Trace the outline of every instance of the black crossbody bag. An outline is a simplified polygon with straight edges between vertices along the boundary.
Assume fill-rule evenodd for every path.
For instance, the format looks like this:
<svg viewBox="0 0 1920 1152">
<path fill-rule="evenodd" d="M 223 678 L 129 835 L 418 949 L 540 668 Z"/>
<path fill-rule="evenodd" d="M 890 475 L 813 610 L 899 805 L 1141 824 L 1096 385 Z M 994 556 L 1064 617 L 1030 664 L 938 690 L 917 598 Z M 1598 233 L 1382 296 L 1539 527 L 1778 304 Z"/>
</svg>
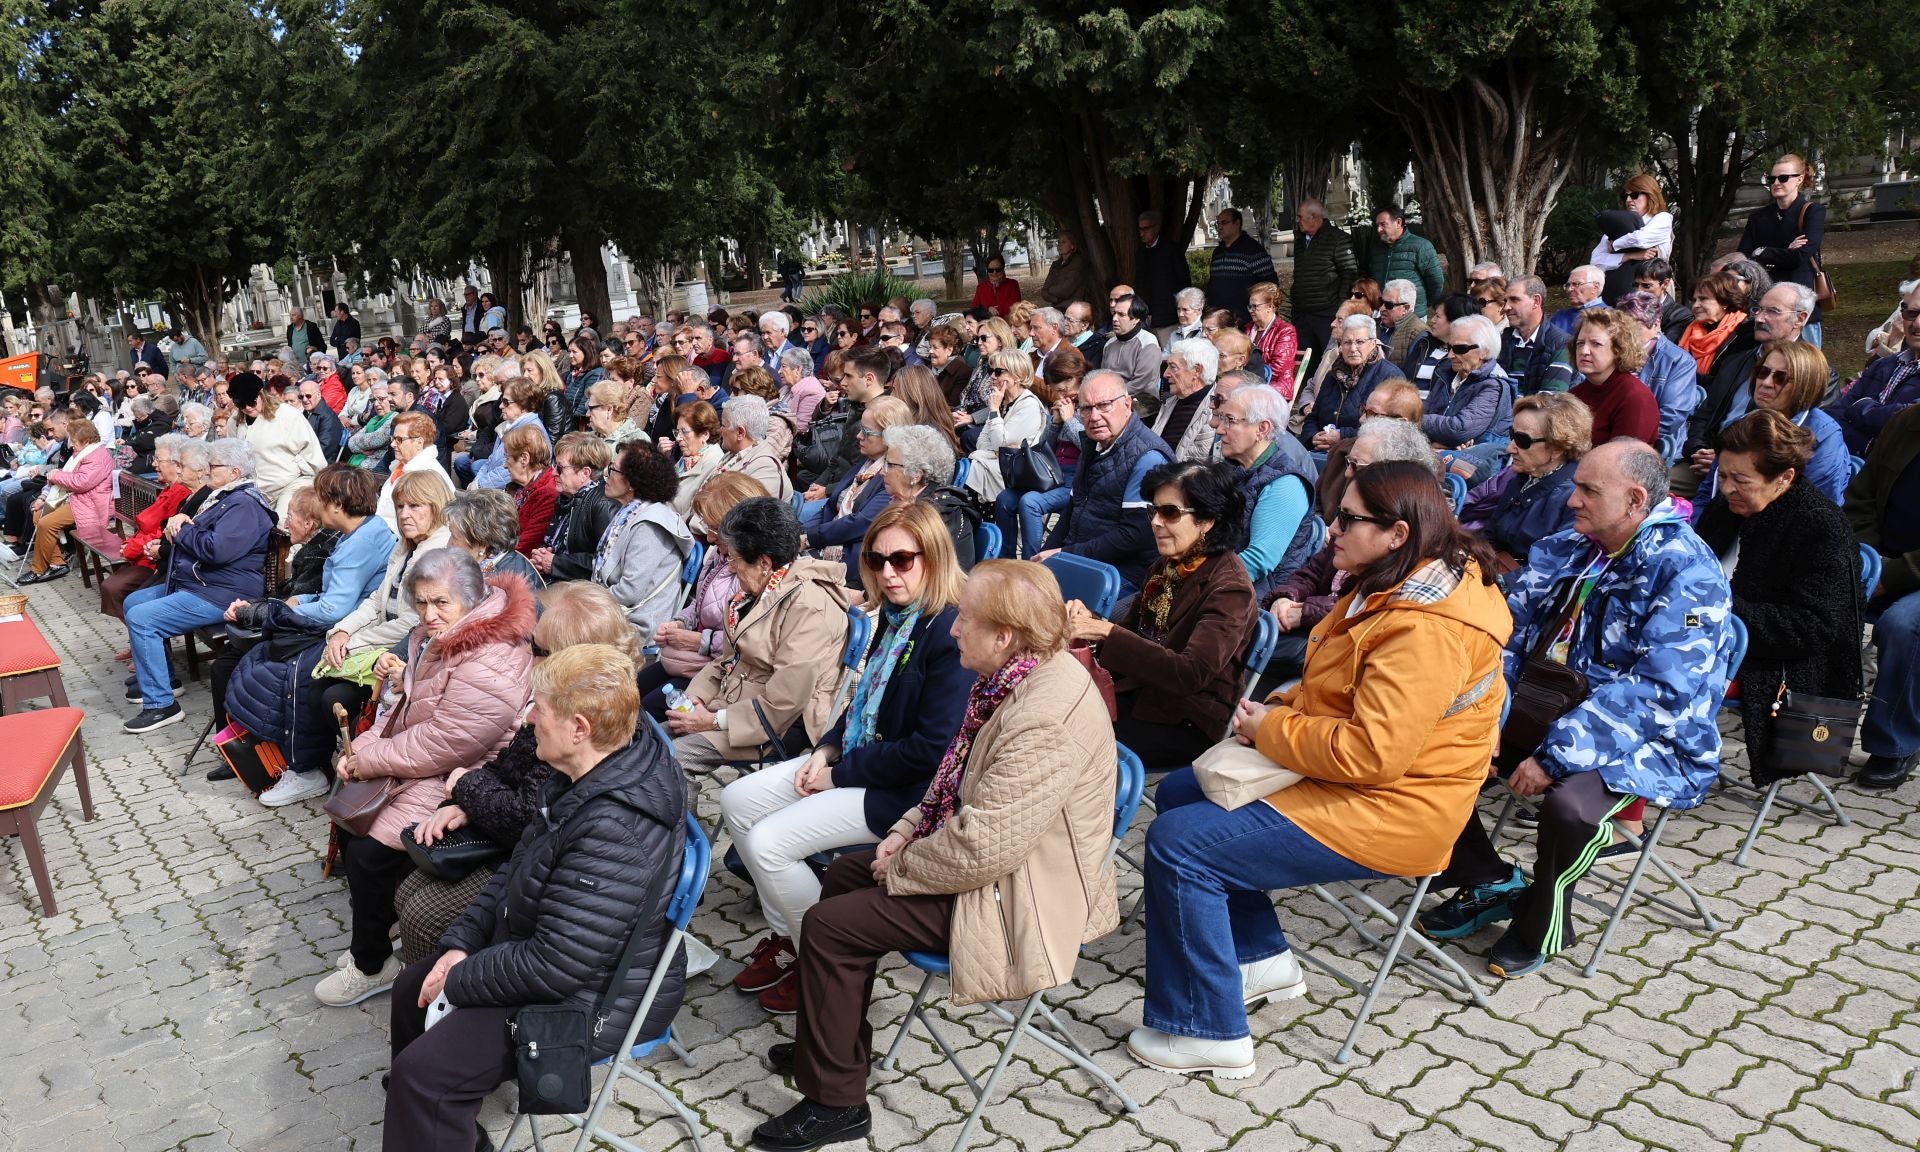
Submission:
<svg viewBox="0 0 1920 1152">
<path fill-rule="evenodd" d="M 1861 698 L 1831 698 L 1788 689 L 1783 675 L 1771 707 L 1772 743 L 1768 758 L 1773 772 L 1780 777 L 1812 774 L 1840 778 L 1849 774 L 1849 753 L 1856 740 L 1861 719 L 1863 703 Z M 1862 634 L 1863 595 L 1856 575 L 1854 600 L 1855 614 L 1852 635 L 1857 638 Z M 1860 682 L 1863 696 L 1866 685 L 1862 650 Z"/>
<path fill-rule="evenodd" d="M 1567 587 L 1567 600 L 1549 628 L 1544 628 L 1516 677 L 1507 718 L 1502 726 L 1494 766 L 1503 778 L 1538 751 L 1553 723 L 1583 702 L 1590 693 L 1586 675 L 1545 655 L 1556 638 L 1574 616 L 1577 579 Z M 1597 651 L 1599 626 L 1594 628 Z"/>
</svg>

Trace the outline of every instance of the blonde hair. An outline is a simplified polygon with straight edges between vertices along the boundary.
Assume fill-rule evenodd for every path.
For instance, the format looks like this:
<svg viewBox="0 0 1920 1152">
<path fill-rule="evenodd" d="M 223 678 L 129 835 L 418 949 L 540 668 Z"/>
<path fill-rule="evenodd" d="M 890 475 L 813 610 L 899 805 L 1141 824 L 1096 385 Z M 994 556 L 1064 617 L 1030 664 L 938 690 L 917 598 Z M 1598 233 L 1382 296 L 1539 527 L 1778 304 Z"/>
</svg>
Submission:
<svg viewBox="0 0 1920 1152">
<path fill-rule="evenodd" d="M 637 723 L 640 703 L 634 661 L 619 649 L 599 642 L 569 646 L 542 660 L 533 670 L 533 694 L 543 708 L 560 717 L 580 716 L 588 722 L 590 743 L 595 750 L 607 753 L 632 741 Z"/>
<path fill-rule="evenodd" d="M 922 583 L 915 605 L 923 615 L 930 616 L 958 603 L 967 576 L 959 567 L 951 536 L 932 505 L 916 501 L 890 504 L 876 517 L 865 535 L 862 546 L 865 551 L 877 551 L 875 542 L 884 531 L 897 528 L 912 537 L 921 551 L 920 562 L 924 565 Z M 887 603 L 877 574 L 863 560 L 858 566 L 867 604 L 881 605 Z"/>
<path fill-rule="evenodd" d="M 1549 446 L 1561 450 L 1574 460 L 1582 456 L 1592 447 L 1593 418 L 1591 410 L 1585 402 L 1569 393 L 1559 392 L 1542 392 L 1520 398 L 1514 402 L 1513 412 L 1516 416 L 1526 411 L 1536 411 L 1540 413 L 1546 429 L 1545 438 Z"/>
<path fill-rule="evenodd" d="M 1254 303 L 1266 303 L 1277 309 L 1284 307 L 1285 297 L 1277 283 L 1262 282 L 1254 285 L 1249 289 L 1249 307 Z"/>
<path fill-rule="evenodd" d="M 612 450 L 606 441 L 594 433 L 577 431 L 566 434 L 554 446 L 554 456 L 556 460 L 564 458 L 573 467 L 585 466 L 597 473 L 602 472 L 611 465 L 613 458 Z"/>
<path fill-rule="evenodd" d="M 590 581 L 574 580 L 551 584 L 537 596 L 542 610 L 534 629 L 535 641 L 551 653 L 586 644 L 606 645 L 617 649 L 637 664 L 642 650 L 638 632 L 627 619 L 623 608 L 606 588 Z"/>
<path fill-rule="evenodd" d="M 1615 360 L 1615 372 L 1635 373 L 1644 365 L 1647 354 L 1639 322 L 1624 312 L 1610 307 L 1584 309 L 1579 315 L 1575 330 L 1575 339 L 1587 327 L 1600 327 L 1608 333 Z"/>
<path fill-rule="evenodd" d="M 968 584 L 978 589 L 976 606 L 983 623 L 1012 632 L 1014 649 L 1043 659 L 1064 650 L 1068 639 L 1067 613 L 1060 587 L 1052 572 L 1041 564 L 1026 560 L 995 559 L 977 562 L 968 578 Z"/>
<path fill-rule="evenodd" d="M 692 499 L 691 507 L 696 519 L 709 527 L 717 527 L 734 506 L 746 499 L 768 496 L 766 488 L 759 480 L 739 472 L 716 472 L 703 482 Z"/>
<path fill-rule="evenodd" d="M 420 505 L 431 508 L 433 515 L 429 533 L 445 524 L 444 508 L 454 500 L 454 492 L 440 472 L 424 470 L 415 472 L 403 472 L 393 483 L 393 500 L 396 510 L 402 505 Z"/>
<path fill-rule="evenodd" d="M 522 356 L 520 360 L 522 375 L 533 381 L 539 388 L 542 394 L 551 393 L 563 393 L 566 387 L 553 362 L 545 353 L 536 351 Z"/>
<path fill-rule="evenodd" d="M 911 409 L 903 399 L 890 395 L 884 395 L 868 403 L 864 408 L 863 416 L 870 418 L 875 428 L 883 432 L 889 427 L 912 422 L 913 416 Z"/>
<path fill-rule="evenodd" d="M 595 383 L 588 388 L 587 393 L 589 405 L 603 405 L 618 412 L 628 406 L 630 391 L 629 386 L 620 380 L 609 378 Z"/>
</svg>

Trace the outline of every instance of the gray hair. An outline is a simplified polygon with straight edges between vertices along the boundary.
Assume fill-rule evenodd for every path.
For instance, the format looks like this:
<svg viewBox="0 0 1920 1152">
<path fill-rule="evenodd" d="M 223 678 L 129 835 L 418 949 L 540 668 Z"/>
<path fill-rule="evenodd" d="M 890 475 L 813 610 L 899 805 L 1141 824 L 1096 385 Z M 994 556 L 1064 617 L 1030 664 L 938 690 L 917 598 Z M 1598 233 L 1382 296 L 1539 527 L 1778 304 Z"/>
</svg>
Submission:
<svg viewBox="0 0 1920 1152">
<path fill-rule="evenodd" d="M 791 324 L 791 319 L 783 311 L 773 310 L 760 315 L 759 320 L 760 324 L 771 326 L 783 334 L 789 331 Z"/>
<path fill-rule="evenodd" d="M 236 468 L 243 478 L 251 478 L 254 473 L 255 465 L 254 456 L 247 442 L 236 438 L 221 438 L 210 443 L 210 465 L 221 465 Z"/>
<path fill-rule="evenodd" d="M 1472 266 L 1469 272 L 1469 277 L 1492 277 L 1505 278 L 1504 271 L 1497 262 L 1483 261 Z"/>
<path fill-rule="evenodd" d="M 154 455 L 164 452 L 170 455 L 177 461 L 183 457 L 189 445 L 195 443 L 194 439 L 182 433 L 174 432 L 162 435 L 155 441 Z"/>
<path fill-rule="evenodd" d="M 1383 299 L 1398 303 L 1414 304 L 1418 297 L 1416 286 L 1408 279 L 1390 279 L 1382 287 L 1381 294 Z"/>
<path fill-rule="evenodd" d="M 1242 368 L 1233 370 L 1221 375 L 1215 383 L 1215 395 L 1223 400 L 1244 388 L 1258 385 L 1266 388 L 1267 384 L 1260 374 L 1249 369 Z"/>
<path fill-rule="evenodd" d="M 153 400 L 145 395 L 134 396 L 130 403 L 130 410 L 135 417 L 147 416 L 151 414 L 154 408 Z"/>
<path fill-rule="evenodd" d="M 1208 339 L 1196 337 L 1176 341 L 1170 350 L 1169 359 L 1178 359 L 1188 366 L 1199 369 L 1206 384 L 1212 385 L 1218 376 L 1219 358 L 1218 348 Z"/>
<path fill-rule="evenodd" d="M 191 471 L 203 473 L 209 468 L 211 460 L 211 443 L 190 438 L 185 438 L 187 442 L 180 450 L 179 457 L 181 464 Z"/>
<path fill-rule="evenodd" d="M 196 420 L 206 422 L 211 422 L 212 412 L 208 406 L 197 402 L 189 402 L 181 405 L 178 414 L 179 421 L 183 424 Z"/>
<path fill-rule="evenodd" d="M 1427 437 L 1420 427 L 1408 421 L 1394 417 L 1376 417 L 1367 420 L 1360 425 L 1355 441 L 1365 440 L 1376 445 L 1374 456 L 1375 462 L 1394 461 L 1407 461 L 1423 464 L 1439 476 L 1442 470 L 1441 462 Z"/>
<path fill-rule="evenodd" d="M 730 397 L 722 410 L 722 422 L 724 426 L 745 432 L 755 443 L 765 439 L 768 431 L 769 414 L 765 400 L 756 396 L 743 394 Z"/>
<path fill-rule="evenodd" d="M 1474 313 L 1451 322 L 1449 329 L 1450 342 L 1457 343 L 1470 340 L 1477 344 L 1489 360 L 1497 359 L 1501 350 L 1501 341 L 1498 331 L 1491 321 L 1478 313 Z"/>
<path fill-rule="evenodd" d="M 1121 395 L 1126 396 L 1131 396 L 1125 376 L 1116 371 L 1102 368 L 1091 371 L 1083 379 L 1081 389 L 1083 393 L 1095 384 L 1109 382 L 1117 386 Z"/>
<path fill-rule="evenodd" d="M 1064 328 L 1064 317 L 1059 309 L 1049 306 L 1036 309 L 1029 320 L 1041 320 L 1050 327 L 1059 330 Z"/>
<path fill-rule="evenodd" d="M 923 309 L 937 315 L 938 307 L 935 301 L 930 298 L 922 297 L 911 301 L 909 308 L 910 315 Z"/>
<path fill-rule="evenodd" d="M 420 554 L 414 561 L 404 581 L 404 591 L 410 600 L 416 597 L 419 584 L 432 583 L 442 586 L 469 611 L 484 601 L 489 593 L 486 579 L 478 561 L 465 550 L 451 547 L 439 547 Z"/>
<path fill-rule="evenodd" d="M 1161 211 L 1149 209 L 1138 213 L 1137 220 L 1146 222 L 1155 227 L 1161 226 L 1163 219 Z"/>
<path fill-rule="evenodd" d="M 1185 306 L 1197 309 L 1203 309 L 1205 305 L 1205 294 L 1200 288 L 1188 287 L 1176 292 L 1174 298 L 1177 306 Z"/>
<path fill-rule="evenodd" d="M 1567 283 L 1599 283 L 1604 284 L 1605 276 L 1604 272 L 1596 266 L 1591 264 L 1584 264 L 1574 268 L 1569 275 Z"/>
<path fill-rule="evenodd" d="M 787 348 L 781 354 L 778 362 L 780 369 L 797 368 L 801 371 L 803 378 L 813 374 L 814 367 L 811 355 L 801 348 Z"/>
<path fill-rule="evenodd" d="M 1671 495 L 1670 470 L 1659 452 L 1643 442 L 1631 437 L 1621 437 L 1609 442 L 1609 446 L 1618 446 L 1619 456 L 1617 463 L 1622 476 L 1631 484 L 1646 491 L 1648 495 L 1647 509 L 1651 510 Z"/>
<path fill-rule="evenodd" d="M 925 425 L 903 424 L 887 427 L 882 434 L 888 450 L 899 450 L 902 467 L 909 476 L 917 477 L 921 483 L 936 486 L 951 484 L 955 469 L 955 457 L 951 446 L 938 430 Z"/>
<path fill-rule="evenodd" d="M 1775 284 L 1771 276 L 1762 266 L 1748 258 L 1740 257 L 1726 262 L 1721 270 L 1729 272 L 1751 285 L 1751 293 L 1747 310 L 1752 311 L 1762 298 Z"/>
<path fill-rule="evenodd" d="M 1315 219 L 1324 220 L 1328 218 L 1328 214 L 1323 202 L 1316 198 L 1308 198 L 1301 201 L 1296 208 L 1301 213 Z"/>
<path fill-rule="evenodd" d="M 1336 332 L 1336 341 L 1340 334 L 1344 334 L 1349 329 L 1361 329 L 1366 337 L 1370 339 L 1377 339 L 1377 327 L 1374 320 L 1370 315 L 1362 314 L 1355 314 L 1348 316 L 1341 321 Z"/>
<path fill-rule="evenodd" d="M 489 556 L 514 550 L 519 536 L 518 512 L 512 497 L 497 489 L 469 489 L 445 507 L 443 515 L 452 532 L 456 532 L 469 544 L 479 547 Z"/>
<path fill-rule="evenodd" d="M 1807 286 L 1791 281 L 1782 281 L 1775 284 L 1772 288 L 1786 291 L 1793 299 L 1792 307 L 1796 311 L 1810 316 L 1815 304 L 1814 292 Z"/>
<path fill-rule="evenodd" d="M 1538 276 L 1529 274 L 1514 278 L 1509 283 L 1509 288 L 1519 291 L 1524 294 L 1544 301 L 1547 295 L 1548 289 L 1543 279 Z"/>
<path fill-rule="evenodd" d="M 1238 405 L 1249 422 L 1268 422 L 1271 426 L 1269 440 L 1287 434 L 1291 404 L 1276 388 L 1263 385 L 1257 388 L 1243 388 L 1232 393 L 1229 401 Z"/>
</svg>

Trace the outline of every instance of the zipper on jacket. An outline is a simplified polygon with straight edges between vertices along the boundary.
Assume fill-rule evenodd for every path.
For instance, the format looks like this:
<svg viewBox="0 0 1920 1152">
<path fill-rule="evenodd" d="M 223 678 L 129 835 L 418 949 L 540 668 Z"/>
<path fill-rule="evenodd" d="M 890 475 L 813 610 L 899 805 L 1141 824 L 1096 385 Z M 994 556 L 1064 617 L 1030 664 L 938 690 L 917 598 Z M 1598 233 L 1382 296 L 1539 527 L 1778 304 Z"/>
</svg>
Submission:
<svg viewBox="0 0 1920 1152">
<path fill-rule="evenodd" d="M 1015 970 L 1015 956 L 1012 941 L 1012 927 L 1008 917 L 1002 893 L 1001 882 L 996 881 L 993 888 L 996 910 L 1002 923 L 1004 951 L 1009 973 Z"/>
</svg>

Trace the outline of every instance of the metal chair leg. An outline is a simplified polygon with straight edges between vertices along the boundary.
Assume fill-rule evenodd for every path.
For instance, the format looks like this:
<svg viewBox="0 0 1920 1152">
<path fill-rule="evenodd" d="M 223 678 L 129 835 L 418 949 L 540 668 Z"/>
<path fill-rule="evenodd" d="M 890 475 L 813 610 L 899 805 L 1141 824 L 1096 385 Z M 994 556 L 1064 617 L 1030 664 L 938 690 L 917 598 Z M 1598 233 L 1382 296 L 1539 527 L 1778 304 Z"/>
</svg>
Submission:
<svg viewBox="0 0 1920 1152">
<path fill-rule="evenodd" d="M 894 1069 L 898 1051 L 904 1042 L 915 1020 L 926 1026 L 936 1042 L 946 1051 L 943 1038 L 932 1029 L 925 1016 L 924 1006 L 935 977 L 933 973 L 925 973 L 921 983 L 894 1039 L 880 1065 L 882 1070 L 890 1071 Z M 953 1060 L 953 1053 L 947 1051 L 948 1059 Z M 963 1069 L 960 1074 L 965 1078 L 966 1074 Z M 967 1083 L 972 1086 L 970 1078 Z"/>
<path fill-rule="evenodd" d="M 210 716 L 207 724 L 189 755 L 178 770 L 178 774 L 183 776 L 188 774 L 191 767 L 201 750 L 207 743 L 214 731 L 216 719 Z"/>
<path fill-rule="evenodd" d="M 962 1152 L 977 1122 L 990 1101 L 993 1090 L 1011 1059 L 1020 1038 L 1027 1030 L 1040 998 L 1037 993 L 1028 999 L 1020 1012 L 992 1070 L 983 1085 L 975 1089 L 977 1098 L 975 1105 L 966 1118 L 953 1146 L 953 1152 Z"/>
<path fill-rule="evenodd" d="M 1756 814 L 1748 829 L 1735 858 L 1736 865 L 1743 866 L 1747 865 L 1751 847 L 1757 838 L 1777 795 L 1786 780 L 1775 780 L 1763 793 Z"/>
</svg>

